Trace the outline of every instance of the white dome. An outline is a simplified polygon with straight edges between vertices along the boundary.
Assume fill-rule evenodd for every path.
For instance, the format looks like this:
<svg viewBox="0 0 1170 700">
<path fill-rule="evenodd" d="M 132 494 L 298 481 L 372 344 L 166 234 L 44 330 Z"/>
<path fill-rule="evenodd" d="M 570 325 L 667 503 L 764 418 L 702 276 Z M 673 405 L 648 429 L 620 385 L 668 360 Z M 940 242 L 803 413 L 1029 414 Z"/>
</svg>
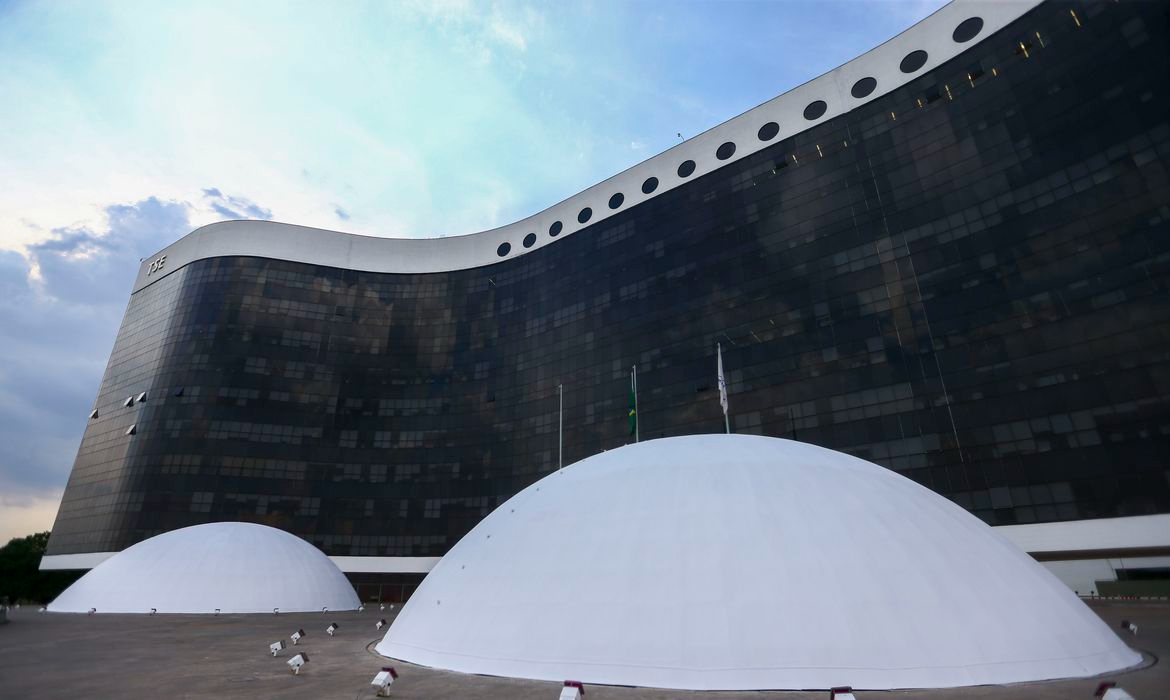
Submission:
<svg viewBox="0 0 1170 700">
<path fill-rule="evenodd" d="M 314 546 L 282 530 L 251 523 L 221 522 L 194 526 L 164 533 L 132 546 L 101 563 L 71 586 L 47 607 L 52 612 L 144 613 L 154 608 L 160 613 L 245 613 L 272 612 L 275 607 L 284 612 L 357 609 L 359 601 L 351 584 L 333 562 Z"/>
<path fill-rule="evenodd" d="M 937 494 L 877 465 L 835 451 L 791 441 L 753 436 L 711 435 L 653 440 L 596 455 L 537 482 L 495 510 L 443 558 L 411 598 L 376 649 L 384 656 L 456 671 L 504 676 L 683 689 L 808 689 L 846 685 L 868 689 L 962 686 L 1093 675 L 1134 665 L 1141 659 L 1054 576 L 979 520 Z"/>
</svg>

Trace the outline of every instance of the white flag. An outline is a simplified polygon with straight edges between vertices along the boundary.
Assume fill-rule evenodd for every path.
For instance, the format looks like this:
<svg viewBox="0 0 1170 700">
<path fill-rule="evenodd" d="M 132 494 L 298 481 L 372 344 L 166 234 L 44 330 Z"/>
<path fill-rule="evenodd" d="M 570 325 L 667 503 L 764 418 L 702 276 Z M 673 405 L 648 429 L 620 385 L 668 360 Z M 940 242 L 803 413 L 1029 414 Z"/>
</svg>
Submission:
<svg viewBox="0 0 1170 700">
<path fill-rule="evenodd" d="M 721 354 L 721 347 L 717 343 L 717 380 L 719 391 L 719 400 L 726 419 L 728 412 L 728 400 L 726 380 L 725 379 Z"/>
</svg>

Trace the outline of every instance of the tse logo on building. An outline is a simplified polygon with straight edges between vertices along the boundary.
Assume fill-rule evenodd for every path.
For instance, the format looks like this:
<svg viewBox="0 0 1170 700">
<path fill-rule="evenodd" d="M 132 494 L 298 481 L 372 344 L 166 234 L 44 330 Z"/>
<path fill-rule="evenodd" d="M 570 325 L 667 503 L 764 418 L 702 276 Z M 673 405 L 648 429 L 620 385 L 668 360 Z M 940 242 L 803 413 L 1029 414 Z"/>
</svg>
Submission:
<svg viewBox="0 0 1170 700">
<path fill-rule="evenodd" d="M 149 268 L 148 272 L 148 276 L 149 276 L 159 271 L 164 267 L 166 260 L 166 256 L 162 256 L 151 262 Z"/>
</svg>

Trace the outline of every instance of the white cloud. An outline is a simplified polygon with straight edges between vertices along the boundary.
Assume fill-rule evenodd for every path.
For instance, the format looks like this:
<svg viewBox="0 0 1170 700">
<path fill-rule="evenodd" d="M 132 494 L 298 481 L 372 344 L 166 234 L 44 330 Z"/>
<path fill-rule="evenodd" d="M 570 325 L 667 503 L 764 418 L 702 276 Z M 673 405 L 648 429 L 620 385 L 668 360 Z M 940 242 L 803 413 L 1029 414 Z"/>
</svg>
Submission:
<svg viewBox="0 0 1170 700">
<path fill-rule="evenodd" d="M 36 501 L 55 498 L 66 481 L 113 342 L 141 256 L 157 249 L 189 228 L 188 205 L 150 198 L 131 205 L 107 206 L 103 228 L 61 228 L 29 247 L 24 255 L 0 250 L 0 388 L 0 510 L 29 509 L 28 518 L 45 510 Z"/>
<path fill-rule="evenodd" d="M 498 7 L 493 10 L 487 21 L 487 27 L 489 34 L 499 42 L 519 52 L 524 52 L 527 48 L 528 42 L 525 35 L 525 27 L 503 16 Z"/>
</svg>

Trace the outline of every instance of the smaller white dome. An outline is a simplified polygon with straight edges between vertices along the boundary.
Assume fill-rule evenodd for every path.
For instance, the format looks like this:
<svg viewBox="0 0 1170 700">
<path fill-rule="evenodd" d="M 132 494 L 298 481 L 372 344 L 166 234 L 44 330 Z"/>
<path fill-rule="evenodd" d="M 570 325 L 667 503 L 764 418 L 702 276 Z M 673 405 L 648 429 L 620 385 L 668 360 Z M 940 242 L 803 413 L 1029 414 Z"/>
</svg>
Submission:
<svg viewBox="0 0 1170 700">
<path fill-rule="evenodd" d="M 285 612 L 356 609 L 360 603 L 351 584 L 333 562 L 312 544 L 281 530 L 252 523 L 221 522 L 194 526 L 164 533 L 134 545 L 104 561 L 63 592 L 47 609 L 51 612 L 148 613 L 153 609 L 160 613 L 270 613 L 275 609 Z"/>
</svg>

